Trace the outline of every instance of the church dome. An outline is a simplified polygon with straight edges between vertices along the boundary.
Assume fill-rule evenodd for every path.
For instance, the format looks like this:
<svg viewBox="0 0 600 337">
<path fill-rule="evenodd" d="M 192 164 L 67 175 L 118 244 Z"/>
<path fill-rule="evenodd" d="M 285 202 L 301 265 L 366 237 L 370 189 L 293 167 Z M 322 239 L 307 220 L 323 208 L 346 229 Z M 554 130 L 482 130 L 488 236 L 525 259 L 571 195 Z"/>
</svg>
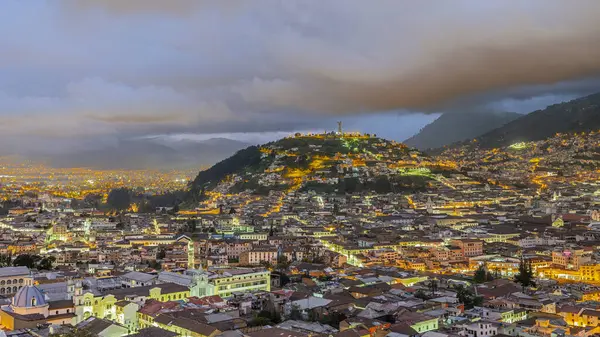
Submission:
<svg viewBox="0 0 600 337">
<path fill-rule="evenodd" d="M 26 308 L 43 306 L 47 304 L 44 296 L 40 290 L 35 286 L 24 286 L 14 295 L 12 303 L 13 306 L 16 307 Z"/>
</svg>

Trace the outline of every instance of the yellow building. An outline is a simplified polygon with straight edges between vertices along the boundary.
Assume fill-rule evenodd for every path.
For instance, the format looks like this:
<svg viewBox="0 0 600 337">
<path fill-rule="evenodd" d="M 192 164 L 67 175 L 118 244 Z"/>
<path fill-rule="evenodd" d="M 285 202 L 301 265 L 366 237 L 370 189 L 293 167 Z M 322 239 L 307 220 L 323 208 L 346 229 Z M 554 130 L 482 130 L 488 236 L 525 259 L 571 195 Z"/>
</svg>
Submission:
<svg viewBox="0 0 600 337">
<path fill-rule="evenodd" d="M 224 270 L 218 270 L 217 274 L 210 277 L 209 281 L 212 286 L 209 295 L 218 295 L 224 298 L 232 296 L 235 292 L 249 292 L 270 291 L 270 271 L 265 270 L 250 272 L 246 269 L 226 269 Z"/>
<path fill-rule="evenodd" d="M 120 301 L 129 301 L 141 305 L 148 299 L 154 299 L 162 302 L 176 300 L 184 300 L 190 296 L 190 290 L 188 287 L 172 283 L 165 283 L 153 285 L 138 287 L 110 290 L 99 295 L 95 295 L 90 292 L 83 293 L 80 287 L 76 287 L 74 300 L 76 308 L 77 322 L 84 320 L 91 316 L 118 321 L 118 313 L 116 303 Z"/>
<path fill-rule="evenodd" d="M 561 309 L 558 314 L 563 317 L 566 323 L 572 326 L 585 327 L 598 327 L 600 315 L 600 311 L 595 310 L 591 309 L 574 307 L 569 306 Z"/>
<path fill-rule="evenodd" d="M 593 291 L 588 291 L 582 294 L 581 302 L 592 301 L 600 301 L 600 290 L 591 290 Z"/>
<path fill-rule="evenodd" d="M 581 281 L 595 282 L 600 281 L 600 264 L 587 264 L 580 266 L 579 270 L 581 279 Z"/>
</svg>

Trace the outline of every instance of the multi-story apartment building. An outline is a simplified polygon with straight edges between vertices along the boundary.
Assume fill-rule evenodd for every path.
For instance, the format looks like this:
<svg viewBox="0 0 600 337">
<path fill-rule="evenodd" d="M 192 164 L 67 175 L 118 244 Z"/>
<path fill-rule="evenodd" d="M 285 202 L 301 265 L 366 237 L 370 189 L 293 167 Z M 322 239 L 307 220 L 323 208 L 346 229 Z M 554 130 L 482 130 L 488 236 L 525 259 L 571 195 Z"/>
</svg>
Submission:
<svg viewBox="0 0 600 337">
<path fill-rule="evenodd" d="M 249 241 L 245 240 L 243 240 L 238 241 L 226 242 L 225 250 L 226 250 L 227 257 L 231 259 L 239 259 L 241 254 L 244 252 L 249 251 L 252 249 L 252 243 Z"/>
<path fill-rule="evenodd" d="M 453 240 L 452 243 L 457 246 L 462 250 L 463 256 L 468 257 L 483 255 L 483 241 L 475 239 L 461 239 L 457 240 Z"/>
<path fill-rule="evenodd" d="M 304 254 L 303 250 L 295 249 L 292 247 L 287 247 L 282 249 L 272 246 L 263 246 L 261 247 L 255 247 L 250 251 L 246 251 L 240 254 L 240 264 L 250 266 L 255 265 L 259 265 L 263 262 L 267 262 L 273 264 L 277 263 L 277 259 L 279 255 L 285 256 L 288 261 L 295 261 L 304 259 Z"/>
<path fill-rule="evenodd" d="M 562 268 L 569 269 L 579 270 L 580 267 L 590 262 L 591 262 L 591 256 L 582 249 L 560 249 L 552 252 L 552 262 L 553 264 Z"/>
<path fill-rule="evenodd" d="M 240 293 L 264 291 L 270 291 L 270 271 L 266 270 L 260 270 L 256 271 L 251 269 L 223 269 L 214 274 L 209 277 L 209 295 L 218 295 L 224 298 L 230 297 L 235 293 Z"/>
</svg>

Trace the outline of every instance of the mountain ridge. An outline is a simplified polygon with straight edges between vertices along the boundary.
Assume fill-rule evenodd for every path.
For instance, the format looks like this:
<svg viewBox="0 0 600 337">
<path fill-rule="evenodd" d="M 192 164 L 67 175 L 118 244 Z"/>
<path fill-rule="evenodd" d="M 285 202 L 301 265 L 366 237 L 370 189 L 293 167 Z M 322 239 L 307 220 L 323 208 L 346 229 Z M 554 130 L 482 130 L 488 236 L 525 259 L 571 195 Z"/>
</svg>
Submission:
<svg viewBox="0 0 600 337">
<path fill-rule="evenodd" d="M 472 139 L 520 117 L 521 114 L 510 112 L 490 112 L 486 113 L 476 112 L 463 112 L 461 113 L 445 113 L 432 122 L 423 127 L 418 133 L 405 140 L 404 143 L 422 150 L 438 148 L 468 139 Z"/>
<path fill-rule="evenodd" d="M 491 148 L 508 146 L 514 143 L 521 142 L 542 140 L 551 137 L 557 133 L 570 133 L 596 130 L 600 129 L 600 93 L 596 93 L 569 101 L 551 105 L 543 109 L 537 110 L 512 121 L 498 128 L 476 137 L 476 145 L 483 148 Z M 464 142 L 455 144 L 464 146 Z"/>
<path fill-rule="evenodd" d="M 89 167 L 99 169 L 180 169 L 195 168 L 199 166 L 211 165 L 245 147 L 249 144 L 229 139 L 225 141 L 219 139 L 195 142 L 186 140 L 166 142 L 152 138 L 148 139 L 140 139 L 120 140 L 117 144 L 96 149 L 56 155 L 41 159 L 53 167 Z"/>
</svg>

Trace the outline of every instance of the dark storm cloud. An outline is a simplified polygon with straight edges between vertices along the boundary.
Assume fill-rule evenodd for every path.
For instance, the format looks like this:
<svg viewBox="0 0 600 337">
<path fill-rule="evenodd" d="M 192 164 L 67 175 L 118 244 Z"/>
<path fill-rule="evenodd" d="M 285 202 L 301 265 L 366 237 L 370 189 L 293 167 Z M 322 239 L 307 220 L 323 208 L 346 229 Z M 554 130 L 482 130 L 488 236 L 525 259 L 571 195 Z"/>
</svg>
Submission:
<svg viewBox="0 0 600 337">
<path fill-rule="evenodd" d="M 0 18 L 0 137 L 19 147 L 54 146 L 38 139 L 122 138 L 164 133 L 236 133 L 287 130 L 323 129 L 339 115 L 371 113 L 374 119 L 383 111 L 409 111 L 434 112 L 466 109 L 512 109 L 521 111 L 599 89 L 595 77 L 600 71 L 600 2 L 593 0 L 540 0 L 512 1 L 498 0 L 416 1 L 382 0 L 375 2 L 359 0 L 300 1 L 132 0 L 37 0 L 5 2 Z M 388 125 L 390 131 L 402 126 Z"/>
</svg>

